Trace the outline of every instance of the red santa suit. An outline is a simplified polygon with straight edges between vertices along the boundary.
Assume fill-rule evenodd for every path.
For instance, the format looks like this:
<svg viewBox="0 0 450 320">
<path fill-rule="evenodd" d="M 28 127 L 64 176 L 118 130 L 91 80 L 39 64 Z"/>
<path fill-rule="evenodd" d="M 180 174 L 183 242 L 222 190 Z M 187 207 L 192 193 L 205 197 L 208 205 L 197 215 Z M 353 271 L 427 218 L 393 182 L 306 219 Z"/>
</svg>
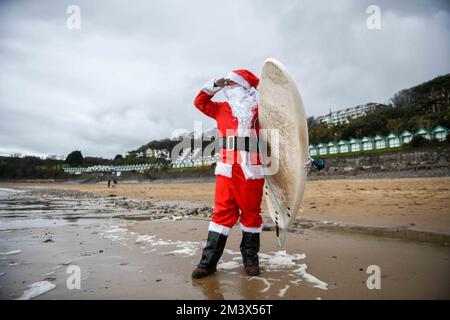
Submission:
<svg viewBox="0 0 450 320">
<path fill-rule="evenodd" d="M 205 84 L 196 98 L 194 103 L 197 108 L 206 115 L 216 120 L 218 131 L 218 139 L 226 137 L 227 148 L 220 148 L 220 158 L 215 170 L 216 178 L 215 203 L 213 216 L 209 226 L 209 230 L 228 236 L 232 228 L 239 219 L 242 231 L 253 233 L 260 233 L 262 229 L 261 204 L 264 182 L 264 178 L 258 152 L 254 150 L 235 150 L 233 141 L 240 139 L 232 137 L 248 137 L 249 141 L 255 141 L 259 131 L 259 126 L 257 122 L 258 113 L 257 98 L 257 87 L 260 80 L 247 70 L 237 70 L 229 73 L 228 78 L 241 86 L 234 88 L 226 87 L 225 94 L 227 98 L 227 102 L 216 102 L 212 101 L 213 96 L 223 88 L 215 86 L 214 79 Z"/>
</svg>

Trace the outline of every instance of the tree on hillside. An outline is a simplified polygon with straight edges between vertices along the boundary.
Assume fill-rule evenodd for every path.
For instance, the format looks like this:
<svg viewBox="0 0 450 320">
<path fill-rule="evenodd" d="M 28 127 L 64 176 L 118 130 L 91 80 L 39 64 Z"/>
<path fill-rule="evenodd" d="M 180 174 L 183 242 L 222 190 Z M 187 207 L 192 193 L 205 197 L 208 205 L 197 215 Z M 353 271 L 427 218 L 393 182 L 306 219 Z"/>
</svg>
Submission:
<svg viewBox="0 0 450 320">
<path fill-rule="evenodd" d="M 72 165 L 79 165 L 83 164 L 83 161 L 84 159 L 82 155 L 81 151 L 77 150 L 73 151 L 67 156 L 67 157 L 65 161 L 67 164 Z"/>
<path fill-rule="evenodd" d="M 117 165 L 122 164 L 123 164 L 125 159 L 124 158 L 121 154 L 118 154 L 114 157 L 113 162 L 113 163 Z"/>
<path fill-rule="evenodd" d="M 311 116 L 307 118 L 307 123 L 308 127 L 310 127 L 318 123 L 317 119 L 313 116 Z"/>
<path fill-rule="evenodd" d="M 398 135 L 399 134 L 401 133 L 403 124 L 403 120 L 401 119 L 389 119 L 387 122 L 387 127 L 389 130 L 389 131 L 394 133 Z"/>
<path fill-rule="evenodd" d="M 311 144 L 315 144 L 323 142 L 332 141 L 334 138 L 332 128 L 330 127 L 326 124 L 320 123 L 321 124 L 314 125 L 310 127 L 309 128 L 309 138 Z"/>
</svg>

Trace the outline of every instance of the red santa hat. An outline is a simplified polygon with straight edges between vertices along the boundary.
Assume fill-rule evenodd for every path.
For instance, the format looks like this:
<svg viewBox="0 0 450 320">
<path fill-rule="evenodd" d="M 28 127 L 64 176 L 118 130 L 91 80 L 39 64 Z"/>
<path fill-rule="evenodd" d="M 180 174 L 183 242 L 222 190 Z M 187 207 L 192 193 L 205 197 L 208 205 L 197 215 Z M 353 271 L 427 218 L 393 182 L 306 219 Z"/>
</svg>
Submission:
<svg viewBox="0 0 450 320">
<path fill-rule="evenodd" d="M 234 82 L 235 82 L 244 87 L 247 89 L 249 89 L 252 87 L 256 89 L 258 86 L 259 82 L 259 78 L 255 75 L 249 71 L 244 69 L 238 69 L 240 70 L 235 70 L 231 72 L 228 74 L 227 78 Z"/>
</svg>

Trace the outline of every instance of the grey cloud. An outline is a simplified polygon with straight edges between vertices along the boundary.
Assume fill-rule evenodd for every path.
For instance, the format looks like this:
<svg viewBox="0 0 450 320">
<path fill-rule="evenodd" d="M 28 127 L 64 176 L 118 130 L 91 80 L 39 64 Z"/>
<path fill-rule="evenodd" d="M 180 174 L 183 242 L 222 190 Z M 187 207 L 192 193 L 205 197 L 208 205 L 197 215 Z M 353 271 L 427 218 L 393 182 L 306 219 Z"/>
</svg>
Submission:
<svg viewBox="0 0 450 320">
<path fill-rule="evenodd" d="M 407 1 L 252 1 L 133 1 L 132 5 L 121 1 L 10 1 L 0 3 L 0 154 L 7 154 L 14 150 L 21 152 L 61 154 L 80 148 L 85 154 L 110 157 L 137 147 L 151 139 L 167 137 L 177 128 L 192 130 L 194 120 L 202 120 L 205 130 L 215 125 L 193 108 L 192 102 L 201 85 L 214 76 L 223 75 L 236 68 L 248 68 L 257 73 L 266 57 L 275 57 L 284 62 L 298 83 L 308 115 L 320 115 L 330 110 L 371 101 L 384 101 L 398 90 L 450 71 L 449 8 L 446 1 L 428 1 L 426 7 L 421 0 Z M 378 4 L 382 11 L 382 30 L 372 31 L 366 29 L 366 7 L 371 4 Z M 81 7 L 82 30 L 72 32 L 66 28 L 66 9 L 72 3 Z"/>
</svg>

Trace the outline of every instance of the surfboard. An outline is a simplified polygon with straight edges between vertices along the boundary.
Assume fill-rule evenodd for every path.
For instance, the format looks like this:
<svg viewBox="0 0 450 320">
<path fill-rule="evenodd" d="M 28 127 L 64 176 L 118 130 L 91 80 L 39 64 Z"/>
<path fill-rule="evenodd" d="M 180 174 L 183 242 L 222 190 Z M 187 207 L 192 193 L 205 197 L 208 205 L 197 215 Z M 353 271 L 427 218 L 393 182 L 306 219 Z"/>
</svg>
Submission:
<svg viewBox="0 0 450 320">
<path fill-rule="evenodd" d="M 266 155 L 266 161 L 270 160 L 265 169 L 266 179 L 264 187 L 265 200 L 271 217 L 275 224 L 281 229 L 287 229 L 302 209 L 301 206 L 303 199 L 307 173 L 305 166 L 308 160 L 308 135 L 307 120 L 301 96 L 297 87 L 285 67 L 278 61 L 274 59 L 267 59 L 262 68 L 259 87 L 259 100 L 258 109 L 260 129 L 266 129 L 267 135 L 261 134 L 261 143 L 266 144 L 271 153 Z M 279 137 L 278 142 L 272 137 Z"/>
</svg>

